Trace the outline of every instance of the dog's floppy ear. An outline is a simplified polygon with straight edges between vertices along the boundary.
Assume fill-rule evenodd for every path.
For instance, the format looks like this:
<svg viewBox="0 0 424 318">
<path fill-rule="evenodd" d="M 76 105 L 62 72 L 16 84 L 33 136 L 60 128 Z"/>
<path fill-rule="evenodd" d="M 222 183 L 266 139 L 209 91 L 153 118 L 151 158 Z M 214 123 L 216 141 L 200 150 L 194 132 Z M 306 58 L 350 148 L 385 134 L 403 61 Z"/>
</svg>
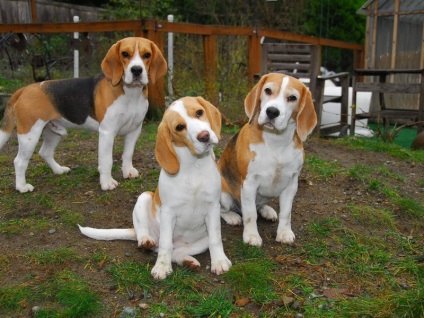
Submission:
<svg viewBox="0 0 424 318">
<path fill-rule="evenodd" d="M 311 93 L 307 87 L 305 86 L 302 91 L 303 92 L 302 97 L 299 103 L 299 107 L 297 116 L 296 120 L 297 122 L 297 126 L 296 130 L 298 135 L 302 141 L 305 141 L 308 135 L 312 132 L 315 127 L 317 123 L 317 117 L 314 106 Z"/>
<path fill-rule="evenodd" d="M 221 114 L 217 107 L 216 107 L 212 104 L 199 95 L 196 99 L 205 109 L 207 117 L 211 126 L 211 128 L 214 132 L 218 138 L 218 140 L 221 140 L 221 131 L 222 119 Z"/>
<path fill-rule="evenodd" d="M 150 81 L 151 81 L 153 85 L 156 81 L 156 80 L 164 76 L 167 71 L 167 63 L 158 47 L 152 42 L 151 43 L 152 55 L 151 59 L 151 63 L 149 67 L 149 73 Z"/>
<path fill-rule="evenodd" d="M 260 99 L 263 85 L 268 77 L 268 75 L 263 75 L 259 81 L 252 89 L 248 94 L 245 99 L 245 112 L 249 119 L 249 124 L 251 124 L 256 114 L 259 113 L 260 109 Z"/>
<path fill-rule="evenodd" d="M 159 164 L 168 174 L 173 175 L 177 174 L 180 167 L 178 159 L 174 150 L 174 148 L 171 142 L 171 137 L 169 128 L 166 122 L 162 121 L 159 126 L 156 140 L 155 151 L 155 155 L 157 160 Z"/>
<path fill-rule="evenodd" d="M 116 42 L 108 51 L 101 64 L 102 70 L 106 77 L 111 80 L 113 86 L 118 85 L 122 78 L 123 72 L 123 67 L 120 60 L 119 52 L 121 41 Z"/>
</svg>

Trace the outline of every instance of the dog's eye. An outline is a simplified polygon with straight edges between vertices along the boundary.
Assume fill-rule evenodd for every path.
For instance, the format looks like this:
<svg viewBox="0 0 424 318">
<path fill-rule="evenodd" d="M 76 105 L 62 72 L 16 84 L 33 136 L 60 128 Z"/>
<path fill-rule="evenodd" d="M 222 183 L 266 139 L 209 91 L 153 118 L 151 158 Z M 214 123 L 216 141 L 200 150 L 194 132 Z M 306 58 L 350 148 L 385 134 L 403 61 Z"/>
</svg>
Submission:
<svg viewBox="0 0 424 318">
<path fill-rule="evenodd" d="M 265 88 L 265 90 L 264 90 L 267 95 L 272 95 L 272 90 L 269 88 Z"/>
<path fill-rule="evenodd" d="M 130 54 L 128 52 L 124 51 L 121 53 L 122 57 L 127 58 L 131 57 L 130 56 Z"/>
<path fill-rule="evenodd" d="M 176 126 L 176 130 L 179 131 L 181 131 L 185 129 L 185 126 L 181 124 L 179 124 Z"/>
<path fill-rule="evenodd" d="M 143 54 L 143 58 L 147 59 L 151 57 L 151 53 L 147 52 Z"/>
<path fill-rule="evenodd" d="M 292 95 L 288 97 L 287 100 L 289 102 L 295 102 L 297 99 L 297 97 L 293 95 Z"/>
<path fill-rule="evenodd" d="M 203 115 L 203 110 L 197 110 L 196 113 L 196 117 L 199 118 Z"/>
</svg>

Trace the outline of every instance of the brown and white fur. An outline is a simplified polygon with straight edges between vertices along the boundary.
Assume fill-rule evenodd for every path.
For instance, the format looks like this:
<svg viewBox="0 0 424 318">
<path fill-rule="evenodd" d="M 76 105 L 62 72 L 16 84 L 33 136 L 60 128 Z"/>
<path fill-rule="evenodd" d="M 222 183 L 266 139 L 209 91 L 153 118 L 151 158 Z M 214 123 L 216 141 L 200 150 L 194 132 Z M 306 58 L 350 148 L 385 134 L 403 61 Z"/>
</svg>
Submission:
<svg viewBox="0 0 424 318">
<path fill-rule="evenodd" d="M 304 160 L 303 143 L 314 128 L 317 122 L 316 114 L 310 92 L 307 87 L 295 78 L 281 74 L 273 73 L 262 76 L 260 80 L 248 94 L 245 100 L 245 110 L 250 121 L 232 138 L 226 147 L 218 163 L 219 169 L 222 177 L 221 216 L 230 224 L 235 225 L 244 223 L 243 240 L 250 245 L 259 246 L 263 244 L 257 228 L 257 212 L 266 219 L 276 221 L 278 217 L 276 211 L 266 204 L 271 198 L 278 197 L 280 206 L 279 221 L 276 238 L 277 242 L 294 243 L 295 236 L 291 228 L 291 217 L 292 203 L 298 188 L 298 179 Z"/>
<path fill-rule="evenodd" d="M 19 151 L 14 161 L 16 180 L 16 189 L 21 192 L 33 191 L 34 187 L 26 181 L 26 172 L 29 161 L 42 134 L 44 141 L 39 153 L 55 174 L 63 174 L 71 169 L 58 164 L 54 158 L 54 151 L 61 140 L 67 133 L 67 128 L 87 129 L 99 132 L 98 166 L 101 188 L 105 190 L 112 190 L 119 184 L 111 175 L 112 164 L 112 153 L 114 140 L 117 135 L 125 135 L 125 145 L 122 157 L 122 172 L 124 178 L 138 178 L 138 171 L 133 167 L 132 160 L 135 144 L 140 134 L 143 121 L 148 108 L 147 87 L 149 81 L 153 83 L 167 72 L 167 64 L 160 51 L 154 43 L 144 38 L 130 37 L 119 41 L 110 48 L 101 64 L 103 73 L 94 77 L 44 81 L 32 84 L 18 90 L 9 100 L 0 131 L 0 150 L 8 140 L 16 123 Z"/>
<path fill-rule="evenodd" d="M 156 279 L 163 279 L 172 272 L 171 262 L 197 269 L 201 264 L 192 256 L 204 252 L 209 248 L 211 259 L 211 271 L 219 275 L 229 270 L 231 263 L 224 252 L 221 238 L 220 211 L 221 180 L 215 161 L 213 147 L 220 140 L 221 116 L 218 109 L 201 97 L 186 97 L 172 103 L 165 113 L 158 130 L 155 152 L 157 160 L 162 168 L 160 173 L 158 186 L 155 193 L 145 192 L 140 195 L 133 211 L 133 229 L 100 229 L 80 227 L 81 233 L 92 238 L 102 240 L 137 240 L 140 247 L 158 251 L 158 258 L 151 272 Z"/>
</svg>

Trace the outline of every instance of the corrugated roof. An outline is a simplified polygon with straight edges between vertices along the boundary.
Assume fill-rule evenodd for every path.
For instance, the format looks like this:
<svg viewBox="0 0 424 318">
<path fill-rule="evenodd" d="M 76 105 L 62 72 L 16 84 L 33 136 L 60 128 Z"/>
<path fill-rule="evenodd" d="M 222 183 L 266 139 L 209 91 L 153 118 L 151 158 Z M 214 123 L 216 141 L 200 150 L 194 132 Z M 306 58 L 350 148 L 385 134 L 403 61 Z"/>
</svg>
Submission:
<svg viewBox="0 0 424 318">
<path fill-rule="evenodd" d="M 418 12 L 424 10 L 424 0 L 402 0 L 400 3 L 400 12 L 404 12 L 418 11 L 416 13 L 422 15 L 423 13 Z M 395 8 L 395 0 L 379 0 L 378 4 L 379 8 L 378 9 L 379 13 L 387 13 L 394 12 Z M 368 0 L 358 9 L 357 13 L 360 14 L 367 15 L 368 11 L 368 7 L 376 1 L 374 0 Z"/>
</svg>

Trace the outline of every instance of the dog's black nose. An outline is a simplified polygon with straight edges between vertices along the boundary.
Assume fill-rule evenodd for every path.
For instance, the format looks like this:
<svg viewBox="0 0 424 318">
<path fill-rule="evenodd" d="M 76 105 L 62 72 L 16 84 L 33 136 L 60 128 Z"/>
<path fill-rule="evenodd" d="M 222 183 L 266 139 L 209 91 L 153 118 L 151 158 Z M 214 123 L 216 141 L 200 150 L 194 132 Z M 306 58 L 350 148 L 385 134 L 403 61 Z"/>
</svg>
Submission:
<svg viewBox="0 0 424 318">
<path fill-rule="evenodd" d="M 201 131 L 197 137 L 197 141 L 198 140 L 201 142 L 205 143 L 209 141 L 210 140 L 210 136 L 209 132 L 205 131 Z"/>
<path fill-rule="evenodd" d="M 143 68 L 140 66 L 134 66 L 132 67 L 131 68 L 131 72 L 133 75 L 137 77 L 141 75 L 143 71 Z"/>
<path fill-rule="evenodd" d="M 276 107 L 269 107 L 266 109 L 266 113 L 269 119 L 271 119 L 275 118 L 279 116 L 280 112 Z"/>
</svg>

